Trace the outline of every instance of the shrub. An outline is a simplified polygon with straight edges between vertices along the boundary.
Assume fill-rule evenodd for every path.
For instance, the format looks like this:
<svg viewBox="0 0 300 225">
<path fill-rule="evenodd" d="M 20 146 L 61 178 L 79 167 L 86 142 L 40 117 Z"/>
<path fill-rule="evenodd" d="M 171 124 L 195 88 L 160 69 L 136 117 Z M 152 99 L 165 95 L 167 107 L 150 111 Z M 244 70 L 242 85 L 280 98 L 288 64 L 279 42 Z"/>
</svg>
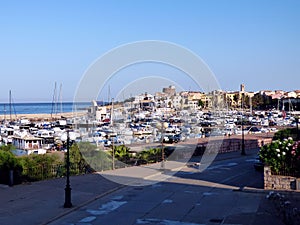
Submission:
<svg viewBox="0 0 300 225">
<path fill-rule="evenodd" d="M 137 157 L 141 162 L 148 163 L 152 163 L 160 161 L 162 156 L 161 155 L 161 148 L 151 148 L 153 149 L 145 150 L 143 151 L 138 153 Z"/>
<path fill-rule="evenodd" d="M 267 165 L 271 167 L 272 171 L 277 172 L 284 171 L 290 173 L 294 173 L 299 174 L 300 170 L 300 141 L 294 141 L 292 137 L 289 137 L 289 138 L 281 140 L 276 140 L 269 144 L 264 146 L 260 149 L 259 155 L 261 160 Z"/>
<path fill-rule="evenodd" d="M 112 158 L 109 153 L 102 151 L 97 149 L 97 146 L 92 144 L 88 142 L 79 142 L 78 144 L 78 148 L 81 152 L 81 156 L 85 162 L 86 168 L 90 170 L 90 172 L 108 170 L 112 168 Z"/>
<path fill-rule="evenodd" d="M 132 154 L 129 152 L 130 148 L 129 148 L 124 145 L 119 145 L 121 146 L 114 146 L 114 150 L 115 158 L 119 160 L 120 161 L 125 162 L 125 163 L 132 158 Z M 111 153 L 112 155 L 112 150 Z"/>
<path fill-rule="evenodd" d="M 292 137 L 295 141 L 297 137 L 297 131 L 299 131 L 295 128 L 287 128 L 289 129 L 284 129 L 279 131 L 274 134 L 273 140 L 283 140 L 289 138 L 287 137 Z"/>
<path fill-rule="evenodd" d="M 15 171 L 14 172 L 15 175 L 17 171 L 20 170 L 20 165 L 17 159 L 12 153 L 12 152 L 4 150 L 0 150 L 0 183 L 7 184 L 9 184 L 9 176 L 10 170 L 11 170 Z"/>
<path fill-rule="evenodd" d="M 62 161 L 61 160 L 58 156 L 58 155 L 53 154 L 49 154 L 39 155 L 32 154 L 27 156 L 18 157 L 19 162 L 22 167 L 21 172 L 23 181 L 35 181 L 52 178 L 57 176 L 62 175 L 63 171 Z"/>
</svg>

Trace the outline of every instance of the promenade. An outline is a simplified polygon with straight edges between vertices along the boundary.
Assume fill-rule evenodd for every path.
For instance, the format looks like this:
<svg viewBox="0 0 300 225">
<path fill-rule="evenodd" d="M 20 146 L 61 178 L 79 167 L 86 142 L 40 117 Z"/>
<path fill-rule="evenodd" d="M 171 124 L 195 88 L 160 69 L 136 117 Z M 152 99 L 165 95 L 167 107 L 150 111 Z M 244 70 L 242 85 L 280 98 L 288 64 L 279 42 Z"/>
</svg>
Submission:
<svg viewBox="0 0 300 225">
<path fill-rule="evenodd" d="M 97 174 L 93 174 L 71 177 L 72 197 L 73 207 L 68 209 L 63 208 L 65 180 L 66 179 L 62 178 L 18 185 L 11 187 L 0 185 L 0 197 L 1 201 L 0 212 L 0 225 L 27 224 L 66 224 L 59 221 L 68 216 L 72 217 L 73 213 L 82 212 L 82 208 L 114 193 L 122 190 L 126 192 L 130 188 L 143 185 L 154 185 L 153 181 L 159 184 L 160 180 L 155 180 L 154 177 L 159 177 L 163 174 L 160 168 L 161 164 L 157 164 L 127 168 L 104 172 Z M 258 188 L 249 188 L 245 187 L 242 191 L 244 200 L 240 201 L 250 201 L 246 204 L 252 205 L 257 212 L 255 214 L 255 224 L 282 224 L 271 214 L 275 212 L 270 202 L 266 201 L 265 196 L 269 193 L 260 187 Z M 240 152 L 234 152 L 219 154 L 214 161 L 217 162 L 239 159 L 251 161 L 255 157 L 257 150 L 247 151 L 247 156 L 241 157 Z M 184 165 L 176 161 L 164 164 L 167 171 L 181 171 L 194 165 L 194 162 Z M 246 217 L 241 217 L 239 222 L 239 217 L 234 219 L 234 224 L 249 224 L 244 221 Z M 234 201 L 229 194 L 225 201 Z M 111 181 L 113 176 L 119 183 Z M 231 187 L 240 192 L 239 188 Z M 205 182 L 209 186 L 214 184 Z M 213 203 L 217 207 L 218 201 Z M 77 223 L 80 224 L 93 224 L 91 223 Z M 197 162 L 197 157 L 193 160 Z M 111 222 L 110 224 L 120 224 Z M 154 225 L 159 223 L 150 223 Z M 240 211 L 237 207 L 236 211 Z M 252 196 L 255 192 L 255 197 Z"/>
</svg>

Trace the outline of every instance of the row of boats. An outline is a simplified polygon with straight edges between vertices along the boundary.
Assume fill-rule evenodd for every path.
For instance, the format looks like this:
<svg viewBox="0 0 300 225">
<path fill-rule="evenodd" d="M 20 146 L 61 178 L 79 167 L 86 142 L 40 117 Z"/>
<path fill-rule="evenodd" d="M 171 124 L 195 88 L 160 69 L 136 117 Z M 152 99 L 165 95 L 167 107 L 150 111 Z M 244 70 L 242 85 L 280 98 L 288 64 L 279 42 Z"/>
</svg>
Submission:
<svg viewBox="0 0 300 225">
<path fill-rule="evenodd" d="M 2 121 L 0 128 L 0 144 L 4 145 L 13 144 L 16 148 L 15 155 L 43 154 L 49 151 L 58 150 L 64 150 L 66 145 L 63 135 L 68 131 L 76 143 L 81 141 L 93 143 L 101 149 L 115 145 L 123 144 L 128 145 L 139 143 L 155 143 L 164 140 L 164 136 L 177 135 L 179 141 L 194 138 L 201 138 L 224 135 L 228 136 L 242 134 L 242 132 L 250 133 L 272 132 L 276 131 L 278 127 L 287 126 L 296 126 L 297 120 L 293 114 L 288 114 L 278 111 L 257 111 L 252 114 L 238 111 L 217 112 L 191 111 L 184 110 L 172 114 L 155 117 L 152 112 L 146 111 L 140 111 L 137 115 L 131 115 L 130 119 L 127 114 L 121 114 L 118 118 L 114 117 L 107 118 L 102 121 L 96 121 L 87 115 L 66 119 L 67 118 L 51 122 L 44 121 L 35 123 L 25 119 L 17 121 Z"/>
</svg>

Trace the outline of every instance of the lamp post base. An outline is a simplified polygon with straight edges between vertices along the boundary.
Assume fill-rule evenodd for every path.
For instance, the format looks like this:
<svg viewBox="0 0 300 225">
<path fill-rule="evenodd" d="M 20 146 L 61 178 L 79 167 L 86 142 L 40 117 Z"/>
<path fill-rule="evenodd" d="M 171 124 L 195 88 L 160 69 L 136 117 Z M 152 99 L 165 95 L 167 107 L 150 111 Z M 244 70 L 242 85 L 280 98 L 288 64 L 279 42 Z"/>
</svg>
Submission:
<svg viewBox="0 0 300 225">
<path fill-rule="evenodd" d="M 165 170 L 165 161 L 163 159 L 161 162 L 161 167 L 160 168 L 161 170 Z"/>
<path fill-rule="evenodd" d="M 72 207 L 71 198 L 71 189 L 70 187 L 66 187 L 65 190 L 65 199 L 64 208 L 70 208 Z"/>
<path fill-rule="evenodd" d="M 241 155 L 245 156 L 246 155 L 245 151 L 245 147 L 246 146 L 242 145 Z"/>
</svg>

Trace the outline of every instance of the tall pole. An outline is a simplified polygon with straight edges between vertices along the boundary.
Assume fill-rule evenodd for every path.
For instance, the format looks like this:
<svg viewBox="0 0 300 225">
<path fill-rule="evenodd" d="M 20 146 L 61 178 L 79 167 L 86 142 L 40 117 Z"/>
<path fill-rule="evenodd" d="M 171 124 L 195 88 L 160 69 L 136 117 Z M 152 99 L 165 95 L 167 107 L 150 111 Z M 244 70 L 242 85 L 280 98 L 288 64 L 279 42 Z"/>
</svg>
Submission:
<svg viewBox="0 0 300 225">
<path fill-rule="evenodd" d="M 296 116 L 295 120 L 296 118 L 296 125 L 297 137 L 297 141 L 299 141 L 299 116 Z"/>
<path fill-rule="evenodd" d="M 62 84 L 60 84 L 59 95 L 60 107 L 60 111 L 61 117 L 63 112 L 62 101 Z"/>
<path fill-rule="evenodd" d="M 6 104 L 4 104 L 4 120 L 6 123 Z"/>
<path fill-rule="evenodd" d="M 10 121 L 12 121 L 12 102 L 11 89 L 9 92 L 9 102 L 10 116 Z"/>
<path fill-rule="evenodd" d="M 65 199 L 64 208 L 71 208 L 72 206 L 71 199 L 71 195 L 70 178 L 70 159 L 69 148 L 70 143 L 69 130 L 67 130 L 67 157 L 66 166 L 67 172 L 66 176 L 67 180 L 66 179 L 65 195 Z"/>
<path fill-rule="evenodd" d="M 168 128 L 168 124 L 166 122 L 162 122 L 161 125 L 161 139 L 162 137 L 161 144 L 161 169 L 164 170 L 165 168 L 165 158 L 164 143 L 164 131 L 165 133 L 167 126 Z"/>
<path fill-rule="evenodd" d="M 161 131 L 161 139 L 162 137 L 161 144 L 161 169 L 164 170 L 165 168 L 164 159 L 165 161 L 164 156 L 164 146 L 163 142 L 164 140 L 164 136 L 163 131 L 164 133 L 164 127 L 162 122 Z"/>
<path fill-rule="evenodd" d="M 242 93 L 242 105 L 241 103 L 242 109 L 242 146 L 241 155 L 246 155 L 245 151 L 245 147 L 244 132 L 244 117 L 243 119 L 244 113 L 244 93 Z"/>
<path fill-rule="evenodd" d="M 112 98 L 111 102 L 111 106 L 110 119 L 110 123 L 113 128 L 113 118 L 114 104 L 114 98 Z"/>
<path fill-rule="evenodd" d="M 114 171 L 115 167 L 115 157 L 114 142 L 114 138 L 115 137 L 111 136 L 112 142 L 112 168 Z M 114 130 L 113 128 L 114 124 L 113 119 L 114 103 L 114 98 L 112 98 L 111 103 L 111 110 L 110 121 L 112 129 L 113 132 Z"/>
<path fill-rule="evenodd" d="M 53 114 L 57 113 L 56 112 L 56 94 L 57 96 L 56 91 L 56 81 L 55 83 L 53 95 L 52 104 L 51 116 L 51 120 L 53 118 Z"/>
<path fill-rule="evenodd" d="M 115 170 L 115 157 L 114 142 L 114 137 L 110 137 L 112 138 L 112 169 Z"/>
</svg>

